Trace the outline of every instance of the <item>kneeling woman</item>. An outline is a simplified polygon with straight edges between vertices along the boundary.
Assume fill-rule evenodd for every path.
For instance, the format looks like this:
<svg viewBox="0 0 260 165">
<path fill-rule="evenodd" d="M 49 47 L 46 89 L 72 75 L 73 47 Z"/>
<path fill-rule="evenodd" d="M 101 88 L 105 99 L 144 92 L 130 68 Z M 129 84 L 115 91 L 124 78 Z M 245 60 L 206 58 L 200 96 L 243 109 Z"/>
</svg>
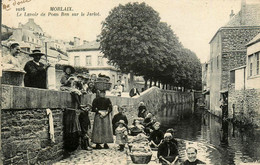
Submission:
<svg viewBox="0 0 260 165">
<path fill-rule="evenodd" d="M 167 165 L 176 163 L 176 162 L 178 158 L 178 149 L 176 145 L 170 141 L 172 139 L 172 135 L 169 133 L 165 133 L 164 137 L 164 141 L 159 145 L 157 155 L 159 159 L 159 160 L 162 164 L 163 165 Z"/>
<path fill-rule="evenodd" d="M 112 103 L 111 103 L 110 99 L 105 97 L 105 91 L 100 91 L 99 97 L 98 97 L 93 100 L 92 107 L 92 112 L 93 112 L 97 113 L 95 115 L 93 128 L 92 135 L 92 142 L 96 144 L 96 149 L 100 149 L 103 148 L 99 145 L 101 144 L 104 144 L 104 148 L 107 149 L 110 147 L 106 144 L 109 143 L 113 143 L 113 134 L 111 122 Z"/>
</svg>

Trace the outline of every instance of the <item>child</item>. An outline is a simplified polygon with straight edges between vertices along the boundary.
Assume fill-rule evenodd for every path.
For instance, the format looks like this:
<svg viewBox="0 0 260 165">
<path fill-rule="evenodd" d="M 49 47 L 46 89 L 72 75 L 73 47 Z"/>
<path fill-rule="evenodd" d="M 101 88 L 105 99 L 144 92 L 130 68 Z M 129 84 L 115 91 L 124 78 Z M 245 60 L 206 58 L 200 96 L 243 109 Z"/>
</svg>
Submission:
<svg viewBox="0 0 260 165">
<path fill-rule="evenodd" d="M 125 124 L 124 121 L 125 120 L 121 120 L 118 122 L 118 126 L 115 131 L 116 137 L 116 143 L 119 144 L 119 151 L 124 151 L 125 144 L 127 143 L 128 139 L 127 135 L 128 135 L 127 129 Z"/>
<path fill-rule="evenodd" d="M 158 148 L 159 144 L 160 144 L 164 137 L 164 135 L 162 131 L 158 129 L 160 129 L 160 124 L 161 123 L 157 122 L 155 124 L 154 122 L 153 128 L 154 126 L 154 131 L 151 132 L 149 139 L 151 148 Z"/>
<path fill-rule="evenodd" d="M 115 130 L 118 126 L 117 124 L 120 120 L 124 120 L 124 122 L 127 126 L 128 125 L 128 121 L 126 115 L 123 113 L 126 111 L 126 107 L 125 105 L 121 107 L 118 107 L 118 113 L 115 115 L 114 116 L 112 120 L 113 132 L 113 134 L 115 134 Z"/>
<path fill-rule="evenodd" d="M 79 121 L 81 128 L 82 133 L 81 134 L 81 148 L 85 150 L 93 150 L 90 148 L 89 139 L 88 131 L 91 127 L 89 116 L 89 112 L 91 109 L 93 107 L 89 104 L 85 105 L 87 106 L 82 106 L 81 109 L 82 110 L 84 111 L 80 113 L 79 117 Z"/>
</svg>

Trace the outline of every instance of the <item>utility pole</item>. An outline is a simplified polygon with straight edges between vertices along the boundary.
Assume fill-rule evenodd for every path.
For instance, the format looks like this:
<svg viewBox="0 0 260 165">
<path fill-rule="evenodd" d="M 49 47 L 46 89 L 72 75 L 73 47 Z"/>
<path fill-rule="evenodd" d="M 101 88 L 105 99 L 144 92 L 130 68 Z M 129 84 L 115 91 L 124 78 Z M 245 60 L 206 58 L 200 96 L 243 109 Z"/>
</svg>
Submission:
<svg viewBox="0 0 260 165">
<path fill-rule="evenodd" d="M 1 67 L 2 59 L 2 0 L 0 0 L 0 102 L 2 99 L 2 85 L 1 81 L 2 73 L 2 65 Z M 2 160 L 3 158 L 2 151 L 2 147 L 1 132 L 1 119 L 2 103 L 0 103 L 0 164 L 3 164 Z"/>
</svg>

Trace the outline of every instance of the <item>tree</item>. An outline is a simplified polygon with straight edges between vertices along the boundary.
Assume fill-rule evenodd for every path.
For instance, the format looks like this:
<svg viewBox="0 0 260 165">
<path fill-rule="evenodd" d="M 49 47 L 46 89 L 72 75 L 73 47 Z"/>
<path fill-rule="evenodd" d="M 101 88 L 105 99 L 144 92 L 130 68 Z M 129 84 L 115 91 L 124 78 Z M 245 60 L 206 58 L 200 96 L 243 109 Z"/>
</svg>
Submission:
<svg viewBox="0 0 260 165">
<path fill-rule="evenodd" d="M 125 5 L 120 5 L 111 10 L 108 16 L 102 24 L 102 29 L 100 37 L 100 46 L 101 50 L 110 63 L 118 67 L 122 71 L 128 73 L 130 72 L 144 77 L 147 85 L 148 80 L 155 83 L 159 81 L 164 84 L 168 84 L 176 86 L 181 86 L 187 88 L 197 86 L 195 80 L 199 79 L 197 74 L 198 70 L 198 60 L 195 54 L 189 50 L 184 48 L 170 27 L 166 23 L 160 22 L 159 14 L 149 6 L 144 3 L 129 3 Z"/>
<path fill-rule="evenodd" d="M 129 3 L 124 6 L 120 5 L 112 10 L 109 15 L 102 24 L 102 31 L 100 36 L 100 40 L 101 50 L 104 54 L 104 56 L 108 58 L 110 63 L 116 65 L 124 72 L 128 72 L 133 71 L 135 75 L 148 75 L 149 78 L 149 73 L 156 68 L 163 66 L 162 63 L 164 59 L 160 57 L 164 54 L 160 53 L 161 45 L 167 44 L 167 40 L 161 37 L 160 33 L 161 34 L 159 26 L 161 26 L 159 14 L 149 6 L 144 3 Z"/>
</svg>

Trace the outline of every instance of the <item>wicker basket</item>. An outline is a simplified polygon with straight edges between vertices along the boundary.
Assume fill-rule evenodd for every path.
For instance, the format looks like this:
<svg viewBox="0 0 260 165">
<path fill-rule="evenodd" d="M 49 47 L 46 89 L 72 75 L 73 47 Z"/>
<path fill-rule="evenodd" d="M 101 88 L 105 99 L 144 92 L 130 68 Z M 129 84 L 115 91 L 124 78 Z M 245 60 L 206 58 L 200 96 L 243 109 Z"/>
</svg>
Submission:
<svg viewBox="0 0 260 165">
<path fill-rule="evenodd" d="M 136 155 L 138 154 L 133 154 L 131 153 L 129 154 L 133 163 L 138 164 L 147 164 L 151 161 L 152 153 L 148 154 L 142 154 L 144 155 L 140 154 Z"/>
<path fill-rule="evenodd" d="M 110 89 L 112 85 L 112 83 L 101 81 L 96 81 L 95 84 L 95 88 L 99 90 L 110 90 Z"/>
<path fill-rule="evenodd" d="M 110 81 L 110 79 L 106 77 L 99 77 L 98 76 L 97 81 L 101 81 L 108 82 Z"/>
</svg>

